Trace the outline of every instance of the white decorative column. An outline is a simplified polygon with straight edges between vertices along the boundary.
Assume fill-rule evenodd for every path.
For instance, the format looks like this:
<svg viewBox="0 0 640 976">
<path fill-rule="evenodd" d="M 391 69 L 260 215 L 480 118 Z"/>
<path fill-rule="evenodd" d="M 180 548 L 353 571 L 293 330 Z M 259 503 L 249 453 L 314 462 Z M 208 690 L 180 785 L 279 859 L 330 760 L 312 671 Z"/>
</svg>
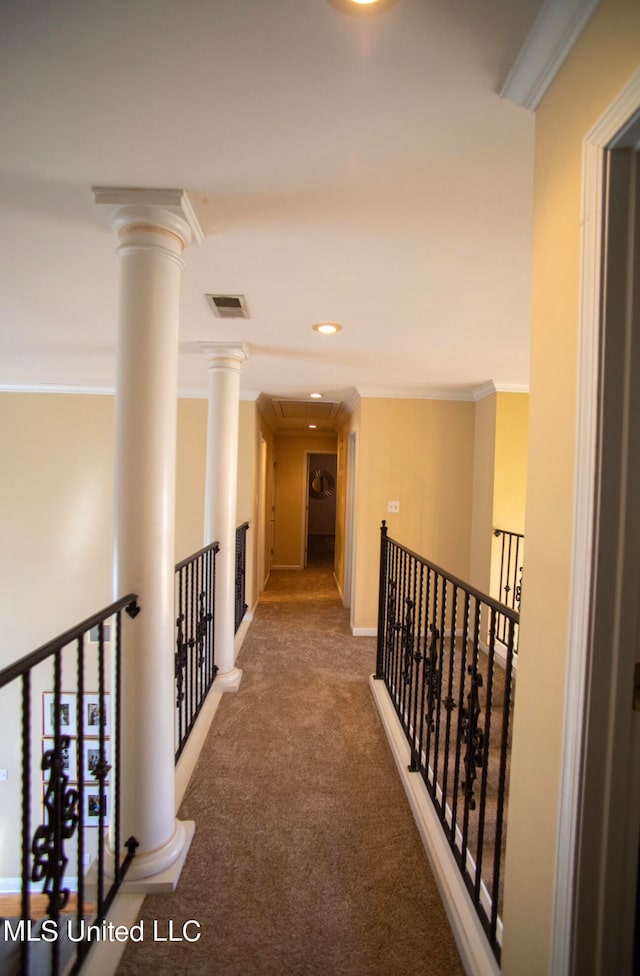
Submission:
<svg viewBox="0 0 640 976">
<path fill-rule="evenodd" d="M 175 888 L 193 833 L 193 824 L 181 824 L 175 817 L 174 723 L 175 704 L 174 675 L 175 626 L 174 593 L 176 436 L 179 291 L 183 267 L 182 252 L 199 228 L 184 192 L 94 188 L 96 203 L 111 205 L 111 224 L 119 239 L 120 280 L 116 414 L 114 596 L 136 592 L 141 613 L 127 628 L 121 663 L 121 841 L 133 835 L 140 844 L 126 881 L 141 881 L 141 890 L 150 890 L 156 884 Z"/>
<path fill-rule="evenodd" d="M 215 659 L 218 670 L 214 685 L 216 691 L 238 691 L 243 672 L 235 667 L 235 558 L 240 369 L 248 354 L 245 344 L 216 342 L 200 344 L 208 359 L 209 377 L 209 389 L 205 513 L 205 546 L 216 540 L 221 545 L 216 560 L 215 643 Z"/>
</svg>

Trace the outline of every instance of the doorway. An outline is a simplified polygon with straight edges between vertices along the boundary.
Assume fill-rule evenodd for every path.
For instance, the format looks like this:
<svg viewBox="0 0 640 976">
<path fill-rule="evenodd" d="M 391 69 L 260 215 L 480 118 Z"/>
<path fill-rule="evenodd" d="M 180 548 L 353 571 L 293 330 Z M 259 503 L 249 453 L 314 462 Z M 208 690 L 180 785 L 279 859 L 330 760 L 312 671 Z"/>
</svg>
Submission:
<svg viewBox="0 0 640 976">
<path fill-rule="evenodd" d="M 305 495 L 305 540 L 304 567 L 333 566 L 335 555 L 337 468 L 337 452 L 307 452 Z"/>
<path fill-rule="evenodd" d="M 573 570 L 558 850 L 552 972 L 601 975 L 634 971 L 638 961 L 638 854 L 640 827 L 640 713 L 637 695 L 640 576 L 640 452 L 636 449 L 640 421 L 640 390 L 635 379 L 640 369 L 640 154 L 634 149 L 640 138 L 640 79 L 636 78 L 601 120 L 585 143 L 585 210 L 583 252 L 583 305 L 581 313 L 581 352 Z"/>
</svg>

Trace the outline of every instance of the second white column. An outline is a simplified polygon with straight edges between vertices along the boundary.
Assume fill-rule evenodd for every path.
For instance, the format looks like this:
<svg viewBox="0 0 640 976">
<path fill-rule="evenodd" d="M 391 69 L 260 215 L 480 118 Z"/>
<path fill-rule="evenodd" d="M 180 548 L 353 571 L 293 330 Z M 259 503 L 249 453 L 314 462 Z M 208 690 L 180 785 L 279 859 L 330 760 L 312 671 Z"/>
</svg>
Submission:
<svg viewBox="0 0 640 976">
<path fill-rule="evenodd" d="M 239 411 L 240 369 L 248 354 L 245 344 L 202 343 L 202 348 L 207 357 L 209 369 L 209 388 L 204 545 L 219 541 L 220 547 L 216 562 L 215 643 L 215 659 L 218 670 L 214 685 L 215 691 L 237 691 L 243 673 L 235 667 L 235 554 Z"/>
</svg>

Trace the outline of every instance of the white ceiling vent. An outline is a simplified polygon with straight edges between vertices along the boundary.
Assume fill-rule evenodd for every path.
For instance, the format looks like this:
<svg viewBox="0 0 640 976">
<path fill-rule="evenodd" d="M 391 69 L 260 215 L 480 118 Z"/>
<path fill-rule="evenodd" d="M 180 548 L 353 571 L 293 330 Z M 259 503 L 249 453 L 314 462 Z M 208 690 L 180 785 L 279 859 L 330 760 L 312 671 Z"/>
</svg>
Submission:
<svg viewBox="0 0 640 976">
<path fill-rule="evenodd" d="M 216 316 L 222 318 L 250 318 L 246 300 L 244 295 L 212 294 L 206 294 L 206 298 Z"/>
</svg>

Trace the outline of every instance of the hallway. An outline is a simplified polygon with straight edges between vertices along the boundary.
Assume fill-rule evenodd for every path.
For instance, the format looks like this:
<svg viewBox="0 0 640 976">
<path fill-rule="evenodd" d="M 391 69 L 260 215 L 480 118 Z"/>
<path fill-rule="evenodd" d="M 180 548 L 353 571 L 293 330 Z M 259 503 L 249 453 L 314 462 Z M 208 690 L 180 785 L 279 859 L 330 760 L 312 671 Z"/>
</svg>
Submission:
<svg viewBox="0 0 640 976">
<path fill-rule="evenodd" d="M 333 580 L 331 553 L 314 555 L 307 570 L 273 572 L 237 659 L 244 673 L 240 693 L 223 696 L 178 816 L 196 821 L 196 832 L 178 888 L 174 894 L 147 896 L 140 914 L 149 933 L 155 920 L 165 934 L 170 919 L 177 933 L 188 919 L 199 922 L 199 941 L 128 943 L 118 972 L 124 976 L 160 973 L 229 976 L 454 976 L 463 970 L 448 922 L 368 687 L 368 677 L 375 669 L 375 639 L 353 638 Z"/>
</svg>

